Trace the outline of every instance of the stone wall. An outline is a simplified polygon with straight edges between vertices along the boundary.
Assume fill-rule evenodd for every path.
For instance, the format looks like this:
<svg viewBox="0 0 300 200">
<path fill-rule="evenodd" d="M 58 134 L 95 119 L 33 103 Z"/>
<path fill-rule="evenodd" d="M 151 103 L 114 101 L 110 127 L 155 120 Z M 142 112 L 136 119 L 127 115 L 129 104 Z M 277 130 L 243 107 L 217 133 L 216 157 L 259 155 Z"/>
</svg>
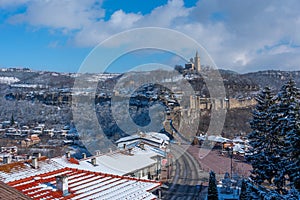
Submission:
<svg viewBox="0 0 300 200">
<path fill-rule="evenodd" d="M 206 110 L 215 109 L 228 109 L 239 108 L 243 108 L 256 105 L 256 103 L 255 99 L 251 98 L 247 99 L 237 99 L 233 98 L 227 99 L 216 99 L 206 98 L 202 98 L 198 96 L 190 96 L 190 109 L 202 109 Z"/>
</svg>

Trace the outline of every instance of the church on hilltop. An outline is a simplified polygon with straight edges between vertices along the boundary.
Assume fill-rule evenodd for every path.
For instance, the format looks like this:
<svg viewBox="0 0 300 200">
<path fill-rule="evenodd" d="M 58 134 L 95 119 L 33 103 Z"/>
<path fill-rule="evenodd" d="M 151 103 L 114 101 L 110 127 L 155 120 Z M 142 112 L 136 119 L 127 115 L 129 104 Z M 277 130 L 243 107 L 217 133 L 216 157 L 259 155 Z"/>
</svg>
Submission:
<svg viewBox="0 0 300 200">
<path fill-rule="evenodd" d="M 197 50 L 195 57 L 190 59 L 190 61 L 189 62 L 185 64 L 185 69 L 191 70 L 199 72 L 201 71 L 201 67 L 200 58 L 198 54 L 198 52 Z"/>
</svg>

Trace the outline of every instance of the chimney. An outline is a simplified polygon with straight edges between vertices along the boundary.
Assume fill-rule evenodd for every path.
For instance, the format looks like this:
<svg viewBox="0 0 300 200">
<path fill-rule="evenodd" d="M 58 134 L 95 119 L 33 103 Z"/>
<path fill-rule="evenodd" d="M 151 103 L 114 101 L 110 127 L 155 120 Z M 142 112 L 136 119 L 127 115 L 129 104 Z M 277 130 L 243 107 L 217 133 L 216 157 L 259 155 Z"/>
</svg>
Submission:
<svg viewBox="0 0 300 200">
<path fill-rule="evenodd" d="M 33 156 L 37 158 L 40 158 L 41 157 L 41 153 L 33 153 Z"/>
<path fill-rule="evenodd" d="M 95 152 L 96 156 L 99 156 L 101 154 L 100 150 L 96 150 Z"/>
<path fill-rule="evenodd" d="M 39 168 L 38 167 L 38 158 L 34 157 L 33 159 L 32 157 L 32 167 L 35 169 Z"/>
<path fill-rule="evenodd" d="M 132 150 L 132 148 L 129 148 L 128 151 L 129 154 L 131 154 Z"/>
<path fill-rule="evenodd" d="M 140 143 L 140 148 L 144 150 L 144 143 Z"/>
<path fill-rule="evenodd" d="M 4 156 L 3 158 L 3 162 L 4 164 L 8 164 L 11 163 L 11 156 Z"/>
<path fill-rule="evenodd" d="M 68 177 L 63 175 L 59 176 L 56 176 L 56 183 L 57 189 L 63 193 L 63 196 L 67 196 L 69 194 L 68 189 Z"/>
<path fill-rule="evenodd" d="M 68 160 L 71 156 L 71 155 L 69 151 L 67 152 L 66 153 L 66 157 Z"/>
<path fill-rule="evenodd" d="M 96 158 L 92 158 L 91 161 L 92 165 L 95 166 L 96 166 Z"/>
<path fill-rule="evenodd" d="M 86 153 L 82 153 L 83 160 L 84 159 L 86 159 Z"/>
</svg>

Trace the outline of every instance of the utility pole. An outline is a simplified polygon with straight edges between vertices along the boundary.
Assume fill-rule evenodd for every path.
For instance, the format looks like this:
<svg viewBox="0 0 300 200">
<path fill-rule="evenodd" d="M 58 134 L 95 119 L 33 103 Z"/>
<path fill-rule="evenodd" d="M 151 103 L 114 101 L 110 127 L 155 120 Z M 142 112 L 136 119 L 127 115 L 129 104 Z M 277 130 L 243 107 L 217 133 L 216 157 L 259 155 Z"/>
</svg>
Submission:
<svg viewBox="0 0 300 200">
<path fill-rule="evenodd" d="M 232 163 L 233 153 L 233 148 L 232 147 L 228 147 L 228 149 L 227 147 L 228 153 L 230 157 L 230 177 L 232 180 L 232 175 L 233 167 Z"/>
</svg>

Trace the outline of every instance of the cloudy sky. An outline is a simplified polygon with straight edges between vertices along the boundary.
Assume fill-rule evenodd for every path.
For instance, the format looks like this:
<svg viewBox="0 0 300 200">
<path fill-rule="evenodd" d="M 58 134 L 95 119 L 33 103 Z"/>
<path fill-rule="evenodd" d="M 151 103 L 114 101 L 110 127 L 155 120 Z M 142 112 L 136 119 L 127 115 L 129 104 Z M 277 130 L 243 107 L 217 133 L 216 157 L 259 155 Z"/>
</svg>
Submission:
<svg viewBox="0 0 300 200">
<path fill-rule="evenodd" d="M 87 55 L 96 45 L 117 33 L 135 28 L 150 27 L 160 27 L 172 29 L 183 33 L 194 39 L 204 47 L 211 56 L 219 68 L 234 70 L 242 73 L 252 71 L 271 69 L 294 70 L 300 70 L 300 2 L 296 0 L 282 1 L 262 1 L 256 0 L 248 1 L 230 0 L 226 1 L 218 0 L 102 0 L 0 0 L 0 67 L 12 67 L 19 66 L 28 67 L 39 70 L 46 70 L 68 72 L 76 72 Z M 133 65 L 130 61 L 122 66 L 115 67 L 120 71 L 124 71 L 124 65 Z M 170 65 L 174 63 L 174 59 L 170 59 Z"/>
</svg>

